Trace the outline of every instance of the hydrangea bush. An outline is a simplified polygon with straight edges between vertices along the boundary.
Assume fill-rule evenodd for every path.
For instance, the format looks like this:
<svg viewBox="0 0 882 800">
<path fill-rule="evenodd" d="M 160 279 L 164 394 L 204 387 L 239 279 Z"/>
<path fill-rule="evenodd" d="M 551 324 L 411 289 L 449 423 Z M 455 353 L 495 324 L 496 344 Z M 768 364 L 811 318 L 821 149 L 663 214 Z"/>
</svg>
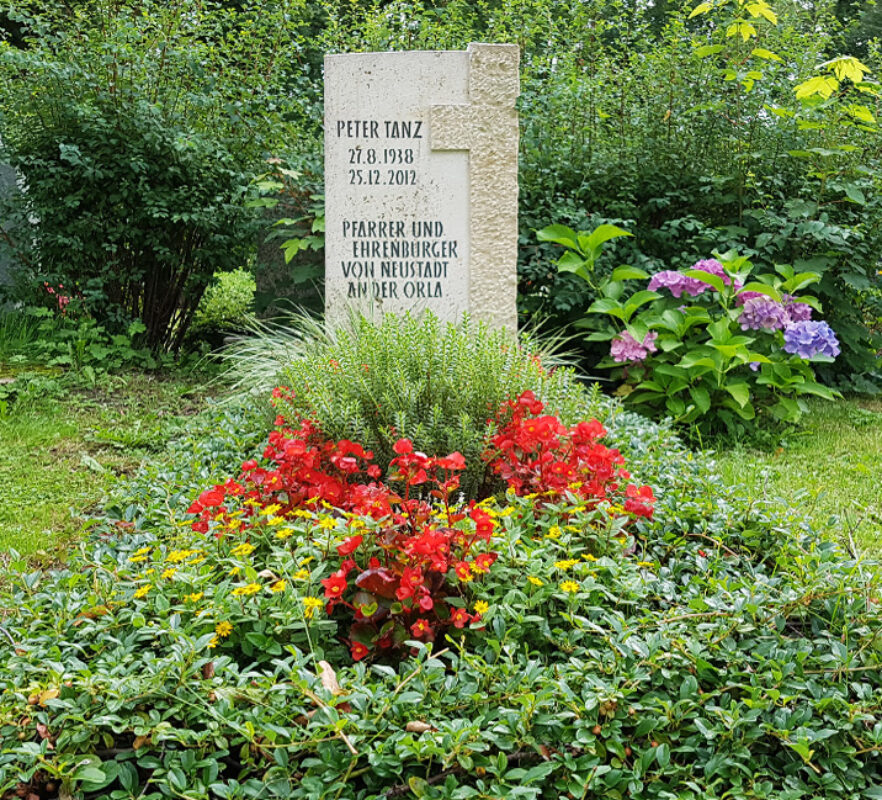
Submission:
<svg viewBox="0 0 882 800">
<path fill-rule="evenodd" d="M 795 274 L 789 266 L 778 266 L 778 274 L 751 276 L 752 266 L 748 259 L 730 254 L 721 260 L 703 259 L 685 271 L 663 270 L 651 276 L 630 266 L 617 269 L 601 288 L 602 296 L 587 311 L 609 317 L 612 323 L 589 335 L 590 340 L 611 340 L 609 357 L 598 366 L 614 369 L 620 384 L 619 393 L 628 405 L 655 416 L 666 415 L 697 427 L 702 433 L 751 429 L 765 414 L 786 422 L 797 422 L 806 407 L 800 398 L 808 393 L 831 399 L 836 393 L 816 381 L 811 363 L 834 360 L 840 351 L 836 336 L 827 323 L 811 317 L 819 305 L 816 298 L 795 293 L 819 279 L 814 273 Z M 628 296 L 625 286 L 628 280 L 646 280 L 646 287 Z"/>
</svg>

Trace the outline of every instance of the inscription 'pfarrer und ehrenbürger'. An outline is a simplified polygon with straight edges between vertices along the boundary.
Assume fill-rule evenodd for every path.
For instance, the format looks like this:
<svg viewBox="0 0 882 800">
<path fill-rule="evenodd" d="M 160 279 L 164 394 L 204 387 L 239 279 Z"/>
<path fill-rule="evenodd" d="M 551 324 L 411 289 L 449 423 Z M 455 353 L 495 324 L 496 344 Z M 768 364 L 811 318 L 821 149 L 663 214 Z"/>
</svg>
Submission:
<svg viewBox="0 0 882 800">
<path fill-rule="evenodd" d="M 444 298 L 444 283 L 448 277 L 451 260 L 460 258 L 459 241 L 443 238 L 445 225 L 439 220 L 406 222 L 402 220 L 343 220 L 342 225 L 343 237 L 351 247 L 352 260 L 342 261 L 341 268 L 344 279 L 348 281 L 347 298 L 399 299 Z"/>
</svg>

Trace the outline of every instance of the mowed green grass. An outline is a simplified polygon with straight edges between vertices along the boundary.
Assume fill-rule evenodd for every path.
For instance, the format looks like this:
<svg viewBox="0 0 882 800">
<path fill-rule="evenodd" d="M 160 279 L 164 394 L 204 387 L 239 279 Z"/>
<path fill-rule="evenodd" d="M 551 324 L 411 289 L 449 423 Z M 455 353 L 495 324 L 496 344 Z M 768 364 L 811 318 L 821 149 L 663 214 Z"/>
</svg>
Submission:
<svg viewBox="0 0 882 800">
<path fill-rule="evenodd" d="M 101 389 L 73 391 L 63 399 L 15 404 L 0 420 L 0 555 L 12 549 L 24 555 L 52 561 L 63 558 L 65 550 L 88 528 L 90 514 L 98 509 L 118 476 L 134 473 L 144 459 L 155 455 L 181 428 L 184 419 L 202 407 L 202 391 L 191 382 L 157 379 L 150 376 L 128 375 Z"/>
<path fill-rule="evenodd" d="M 729 482 L 745 484 L 755 497 L 782 498 L 804 509 L 815 527 L 847 544 L 851 538 L 862 553 L 876 557 L 882 555 L 882 399 L 849 398 L 830 402 L 820 400 L 811 402 L 805 429 L 795 434 L 789 434 L 784 445 L 771 452 L 743 449 L 717 451 L 716 458 L 723 475 Z"/>
</svg>

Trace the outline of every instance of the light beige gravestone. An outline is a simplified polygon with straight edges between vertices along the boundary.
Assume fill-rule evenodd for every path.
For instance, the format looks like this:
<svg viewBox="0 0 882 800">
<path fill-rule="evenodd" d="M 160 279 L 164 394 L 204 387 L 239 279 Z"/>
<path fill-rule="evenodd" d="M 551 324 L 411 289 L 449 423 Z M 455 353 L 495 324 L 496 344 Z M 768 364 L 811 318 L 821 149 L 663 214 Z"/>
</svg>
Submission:
<svg viewBox="0 0 882 800">
<path fill-rule="evenodd" d="M 326 318 L 332 322 L 344 319 L 350 308 L 381 313 L 430 310 L 443 320 L 457 320 L 463 313 L 515 331 L 517 320 L 516 308 L 518 120 L 514 105 L 519 92 L 517 45 L 471 44 L 466 51 L 400 52 L 329 55 L 325 59 Z"/>
</svg>

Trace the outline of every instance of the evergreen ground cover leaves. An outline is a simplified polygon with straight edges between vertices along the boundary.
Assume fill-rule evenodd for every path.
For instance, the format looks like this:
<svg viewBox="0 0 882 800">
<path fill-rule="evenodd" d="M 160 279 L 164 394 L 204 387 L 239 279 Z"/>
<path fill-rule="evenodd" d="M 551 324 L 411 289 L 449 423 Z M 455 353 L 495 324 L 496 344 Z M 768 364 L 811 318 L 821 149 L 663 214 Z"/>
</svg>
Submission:
<svg viewBox="0 0 882 800">
<path fill-rule="evenodd" d="M 301 598 L 315 595 L 324 573 L 315 545 L 322 520 L 303 520 L 274 546 L 251 552 L 232 534 L 219 540 L 192 532 L 187 507 L 202 491 L 237 471 L 244 458 L 259 458 L 272 416 L 266 404 L 247 400 L 211 409 L 160 465 L 148 466 L 119 492 L 105 520 L 59 572 L 34 572 L 15 562 L 3 598 L 3 692 L 0 696 L 0 785 L 6 791 L 54 788 L 94 797 L 264 797 L 339 798 L 523 796 L 690 798 L 872 798 L 881 780 L 877 750 L 882 747 L 879 586 L 877 570 L 816 537 L 797 511 L 758 501 L 722 484 L 711 463 L 685 450 L 671 430 L 602 401 L 593 407 L 610 432 L 604 442 L 621 448 L 635 481 L 651 483 L 658 498 L 654 518 L 599 548 L 600 529 L 572 524 L 579 513 L 567 497 L 552 504 L 509 496 L 494 505 L 498 559 L 490 573 L 469 588 L 471 603 L 487 603 L 481 623 L 429 648 L 419 644 L 400 662 L 351 662 L 321 609 L 307 618 Z M 231 590 L 244 582 L 257 584 L 258 592 L 237 597 Z M 281 576 L 290 579 L 284 592 L 271 590 Z M 133 525 L 121 534 L 116 519 Z"/>
</svg>

